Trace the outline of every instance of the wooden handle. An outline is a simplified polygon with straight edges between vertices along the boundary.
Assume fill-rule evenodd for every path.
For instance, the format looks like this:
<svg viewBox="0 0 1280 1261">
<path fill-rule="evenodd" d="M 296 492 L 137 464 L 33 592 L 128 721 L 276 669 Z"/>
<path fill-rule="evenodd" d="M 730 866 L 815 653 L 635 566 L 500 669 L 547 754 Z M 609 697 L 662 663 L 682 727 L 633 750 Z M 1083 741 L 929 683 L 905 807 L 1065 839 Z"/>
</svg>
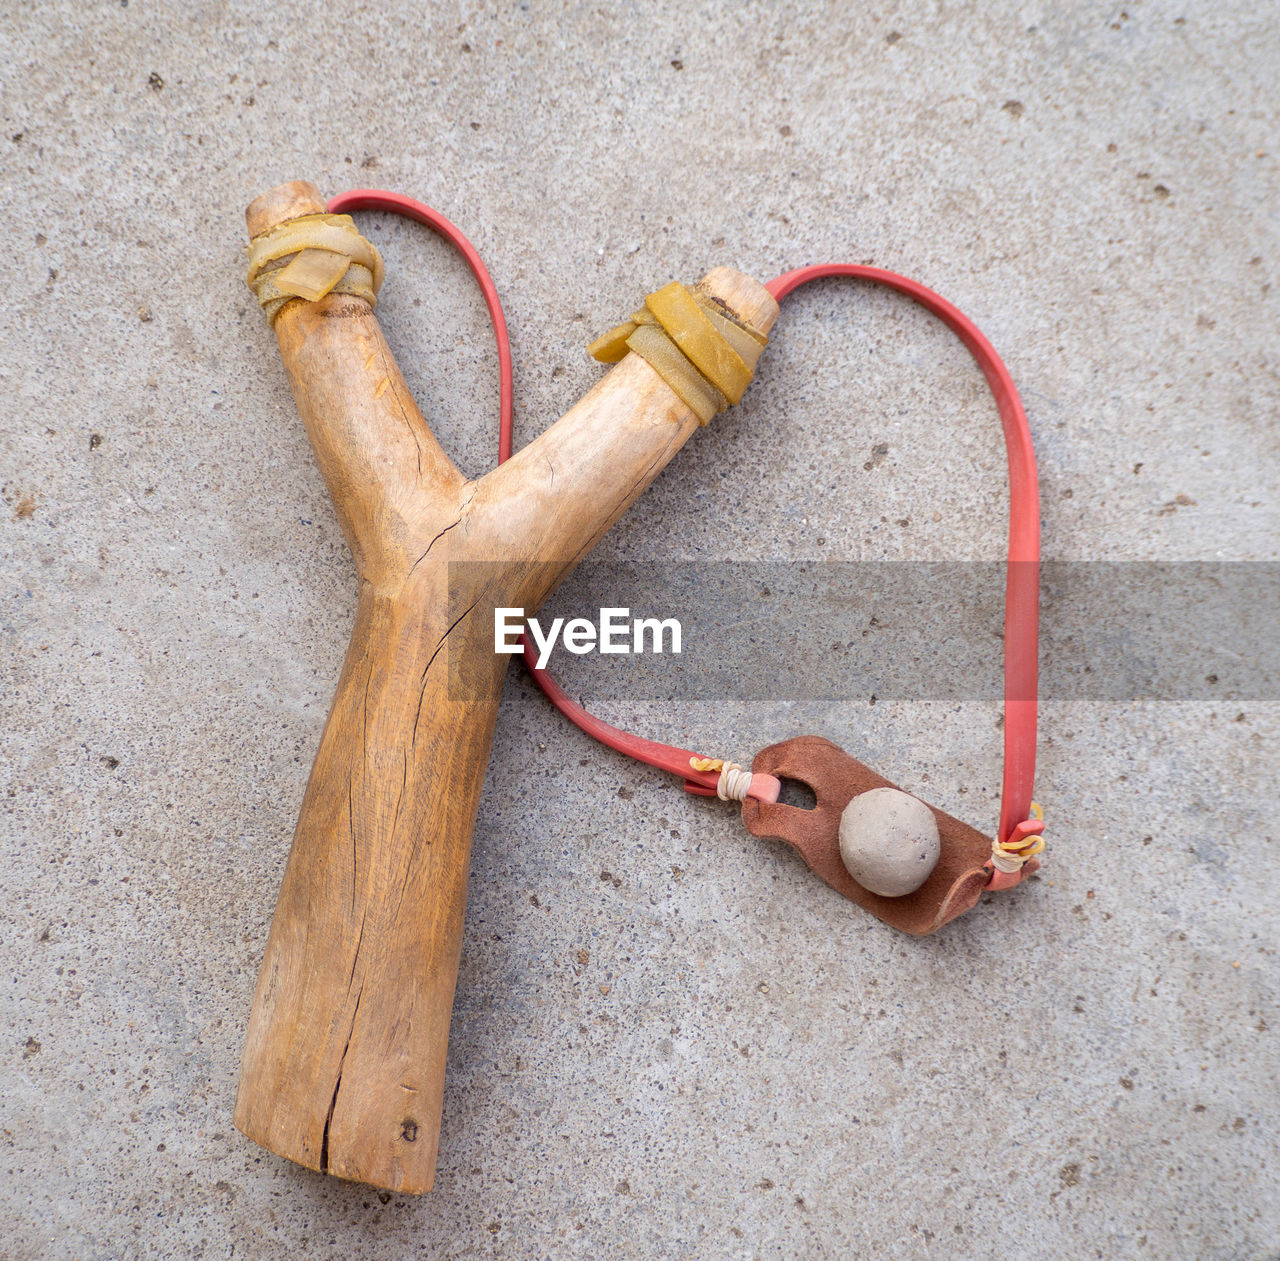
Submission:
<svg viewBox="0 0 1280 1261">
<path fill-rule="evenodd" d="M 290 301 L 274 326 L 296 401 L 358 567 L 360 593 L 353 635 L 307 789 L 268 940 L 247 1035 L 234 1123 L 252 1140 L 307 1167 L 398 1191 L 421 1193 L 432 1187 L 438 1147 L 448 1032 L 459 959 L 472 832 L 508 657 L 494 653 L 491 610 L 497 603 L 534 609 L 671 459 L 698 426 L 692 413 L 646 362 L 630 354 L 564 417 L 507 463 L 477 481 L 464 480 L 438 445 L 408 392 L 369 304 L 359 297 L 331 295 L 317 302 Z M 767 332 L 778 307 L 762 285 L 736 271 L 719 267 L 703 282 L 737 314 Z M 315 187 L 298 181 L 263 195 L 246 212 L 250 235 L 324 208 Z"/>
</svg>

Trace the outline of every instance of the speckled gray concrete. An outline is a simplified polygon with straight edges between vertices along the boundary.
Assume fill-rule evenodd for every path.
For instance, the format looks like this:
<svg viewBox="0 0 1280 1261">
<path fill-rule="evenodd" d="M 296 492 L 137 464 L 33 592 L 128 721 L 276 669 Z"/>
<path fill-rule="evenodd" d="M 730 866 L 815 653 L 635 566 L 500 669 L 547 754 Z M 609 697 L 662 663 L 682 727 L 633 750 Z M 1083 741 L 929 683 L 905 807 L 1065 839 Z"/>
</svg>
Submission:
<svg viewBox="0 0 1280 1261">
<path fill-rule="evenodd" d="M 1277 1255 L 1276 704 L 1047 704 L 1038 789 L 1052 822 L 1045 876 L 920 942 L 861 916 L 717 806 L 590 746 L 512 672 L 478 825 L 437 1191 L 418 1201 L 324 1179 L 256 1149 L 229 1122 L 245 1021 L 292 825 L 351 623 L 353 573 L 268 334 L 242 282 L 242 209 L 255 194 L 288 177 L 408 190 L 459 220 L 492 266 L 515 332 L 518 442 L 538 433 L 598 376 L 581 345 L 653 286 L 728 261 L 764 277 L 811 260 L 871 259 L 928 281 L 981 320 L 1025 391 L 1043 469 L 1046 555 L 1059 558 L 1276 558 L 1277 27 L 1251 2 L 834 6 L 455 6 L 115 5 L 4 6 L 3 435 L 3 980 L 0 986 L 0 1255 L 7 1257 L 1260 1257 Z M 615 557 L 995 558 L 1001 550 L 1004 454 L 983 383 L 959 346 L 924 314 L 888 295 L 828 285 L 792 302 L 747 402 L 699 436 L 603 546 Z M 613 706 L 609 716 L 667 738 L 742 754 L 795 733 L 818 731 L 974 824 L 992 824 L 999 768 L 994 706 L 868 702 L 853 679 L 845 705 Z M 468 473 L 491 461 L 497 385 L 482 307 L 458 259 L 420 228 L 367 218 L 390 272 L 380 315 L 431 424 Z"/>
</svg>

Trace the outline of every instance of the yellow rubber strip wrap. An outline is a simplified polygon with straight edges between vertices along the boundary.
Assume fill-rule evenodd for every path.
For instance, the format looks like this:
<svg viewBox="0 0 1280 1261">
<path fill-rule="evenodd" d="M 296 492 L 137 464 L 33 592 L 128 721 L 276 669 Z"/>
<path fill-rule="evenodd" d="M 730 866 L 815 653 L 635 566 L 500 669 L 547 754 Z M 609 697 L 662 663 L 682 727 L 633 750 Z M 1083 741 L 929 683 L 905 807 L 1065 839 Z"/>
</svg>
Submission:
<svg viewBox="0 0 1280 1261">
<path fill-rule="evenodd" d="M 587 349 L 594 358 L 605 363 L 618 363 L 630 350 L 644 358 L 705 425 L 718 412 L 739 401 L 753 377 L 753 367 L 768 337 L 744 322 L 710 295 L 675 282 L 646 297 L 645 306 L 631 314 L 630 319 L 592 341 Z"/>
<path fill-rule="evenodd" d="M 646 306 L 687 359 L 733 403 L 738 402 L 752 379 L 752 373 L 742 358 L 726 340 L 691 293 L 680 283 L 674 282 L 646 297 Z"/>
<path fill-rule="evenodd" d="M 613 328 L 590 343 L 587 349 L 589 354 L 598 361 L 608 363 L 618 363 L 628 352 L 627 340 L 636 329 L 636 323 L 629 321 Z"/>
<path fill-rule="evenodd" d="M 716 308 L 705 302 L 699 302 L 707 318 L 732 349 L 744 360 L 744 367 L 759 356 L 761 343 L 757 341 L 750 331 L 726 317 L 721 308 Z"/>
<path fill-rule="evenodd" d="M 277 285 L 276 278 L 287 269 L 287 261 L 270 264 L 261 272 L 253 287 L 262 309 L 270 324 L 274 324 L 275 318 L 284 305 L 300 296 Z M 377 305 L 373 286 L 372 273 L 366 268 L 357 263 L 350 263 L 344 274 L 328 292 L 335 294 L 344 294 L 363 298 L 372 305 Z"/>
<path fill-rule="evenodd" d="M 349 215 L 316 214 L 287 221 L 254 238 L 248 247 L 249 265 L 246 280 L 271 322 L 289 299 L 298 298 L 314 302 L 332 292 L 353 294 L 374 304 L 384 276 L 383 261 L 374 246 L 360 234 Z"/>
<path fill-rule="evenodd" d="M 705 425 L 727 405 L 726 397 L 696 371 L 665 332 L 652 326 L 643 325 L 636 328 L 627 342 L 628 347 L 647 361 L 696 415 L 701 425 Z"/>
<path fill-rule="evenodd" d="M 276 276 L 276 285 L 281 291 L 314 302 L 329 293 L 346 272 L 351 263 L 350 257 L 344 253 L 337 253 L 325 249 L 309 248 L 296 254 L 293 258 Z"/>
</svg>

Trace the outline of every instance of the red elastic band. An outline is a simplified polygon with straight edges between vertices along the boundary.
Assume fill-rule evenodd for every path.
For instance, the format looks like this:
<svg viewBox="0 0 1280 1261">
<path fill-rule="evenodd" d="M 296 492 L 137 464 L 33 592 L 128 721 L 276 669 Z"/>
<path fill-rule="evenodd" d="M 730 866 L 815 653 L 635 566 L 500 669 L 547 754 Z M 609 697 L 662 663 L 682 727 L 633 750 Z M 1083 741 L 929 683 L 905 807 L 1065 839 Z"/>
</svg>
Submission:
<svg viewBox="0 0 1280 1261">
<path fill-rule="evenodd" d="M 778 301 L 810 281 L 834 277 L 867 280 L 903 292 L 940 318 L 963 342 L 982 371 L 992 391 L 1002 421 L 1008 456 L 1010 503 L 1005 625 L 1004 770 L 998 840 L 1007 840 L 1030 813 L 1036 753 L 1038 654 L 1039 524 L 1038 479 L 1026 414 L 1007 368 L 983 333 L 951 303 L 921 284 L 887 270 L 850 264 L 822 264 L 787 272 L 765 286 Z M 511 457 L 513 388 L 509 338 L 499 298 L 489 273 L 468 240 L 451 222 L 426 205 L 399 194 L 377 190 L 356 190 L 336 196 L 328 204 L 329 213 L 376 209 L 409 217 L 434 229 L 463 254 L 479 284 L 493 323 L 499 356 L 500 386 L 499 464 Z M 714 796 L 719 772 L 694 772 L 690 767 L 691 751 L 645 739 L 605 723 L 572 700 L 548 673 L 536 667 L 534 650 L 527 637 L 522 637 L 525 660 L 538 686 L 561 713 L 600 742 L 639 761 L 683 777 L 687 791 Z"/>
<path fill-rule="evenodd" d="M 848 264 L 825 264 L 798 269 L 777 277 L 766 286 L 778 302 L 806 282 L 831 277 L 848 277 L 885 285 L 909 296 L 939 318 L 960 338 L 982 371 L 994 397 L 1001 418 L 1007 451 L 1010 502 L 1004 643 L 1004 764 L 1001 811 L 996 839 L 1003 843 L 1030 814 L 1036 757 L 1038 676 L 1038 610 L 1040 539 L 1038 480 L 1033 446 L 1025 412 L 1008 369 L 984 334 L 955 306 L 920 283 L 882 269 Z"/>
</svg>

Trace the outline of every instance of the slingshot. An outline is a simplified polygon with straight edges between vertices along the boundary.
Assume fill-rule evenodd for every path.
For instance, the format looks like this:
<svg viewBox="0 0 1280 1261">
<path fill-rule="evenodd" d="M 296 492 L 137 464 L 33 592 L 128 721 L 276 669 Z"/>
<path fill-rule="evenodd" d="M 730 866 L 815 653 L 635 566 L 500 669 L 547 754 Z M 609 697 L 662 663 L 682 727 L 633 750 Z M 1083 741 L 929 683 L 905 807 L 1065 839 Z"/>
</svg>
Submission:
<svg viewBox="0 0 1280 1261">
<path fill-rule="evenodd" d="M 916 283 L 877 269 L 839 265 L 791 272 L 765 286 L 730 268 L 716 268 L 695 287 L 666 286 L 592 348 L 615 366 L 572 410 L 512 458 L 510 351 L 497 293 L 476 253 L 454 227 L 428 207 L 393 194 L 361 190 L 323 204 L 314 186 L 297 181 L 266 193 L 249 207 L 250 283 L 274 328 L 293 392 L 358 569 L 360 592 L 352 640 L 309 782 L 269 937 L 249 1025 L 234 1121 L 251 1139 L 310 1168 L 396 1190 L 429 1191 L 434 1178 L 449 1020 L 457 974 L 470 843 L 507 657 L 493 653 L 485 611 L 499 604 L 535 609 L 702 424 L 745 391 L 783 297 L 808 280 L 836 274 L 890 284 L 936 313 L 964 340 L 994 390 L 1008 444 L 1011 505 L 1005 648 L 1005 774 L 1000 823 L 994 840 L 930 806 L 938 857 L 921 885 L 903 897 L 878 895 L 854 879 L 841 854 L 839 830 L 850 801 L 891 784 L 823 739 L 802 736 L 759 752 L 750 770 L 625 733 L 586 713 L 541 670 L 533 676 L 560 711 L 608 746 L 683 777 L 689 792 L 739 801 L 751 832 L 783 839 L 833 888 L 889 923 L 916 934 L 933 931 L 974 904 L 984 889 L 1009 888 L 1035 869 L 1043 823 L 1030 815 L 1035 729 L 1038 521 L 1035 469 L 1026 418 L 1006 369 L 982 334 L 950 304 Z M 462 478 L 437 443 L 409 394 L 373 313 L 383 263 L 344 212 L 386 209 L 428 223 L 461 249 L 481 285 L 497 334 L 502 395 L 498 467 L 475 482 Z M 778 803 L 782 777 L 809 783 L 818 801 L 810 812 Z"/>
</svg>

